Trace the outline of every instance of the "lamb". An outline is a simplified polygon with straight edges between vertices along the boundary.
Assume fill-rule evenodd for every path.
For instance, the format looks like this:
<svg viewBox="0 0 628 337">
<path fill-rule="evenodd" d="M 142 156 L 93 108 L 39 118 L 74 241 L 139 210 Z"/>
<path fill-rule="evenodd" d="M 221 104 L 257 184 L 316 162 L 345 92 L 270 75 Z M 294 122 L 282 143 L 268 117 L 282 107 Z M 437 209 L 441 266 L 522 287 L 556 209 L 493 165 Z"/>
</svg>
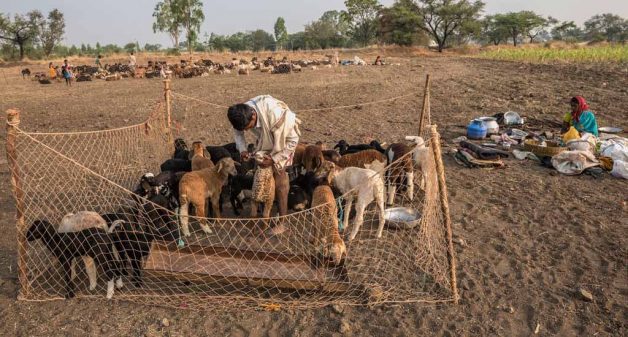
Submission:
<svg viewBox="0 0 628 337">
<path fill-rule="evenodd" d="M 386 179 L 388 187 L 388 192 L 387 205 L 393 205 L 397 188 L 404 185 L 404 178 L 405 181 L 407 197 L 411 202 L 414 198 L 414 165 L 412 156 L 409 154 L 412 150 L 411 146 L 401 143 L 392 143 L 386 151 L 387 161 L 389 167 L 386 173 Z"/>
<path fill-rule="evenodd" d="M 346 255 L 346 247 L 344 242 L 340 236 L 338 230 L 338 222 L 336 201 L 332 190 L 330 186 L 335 167 L 332 163 L 324 183 L 318 185 L 314 190 L 312 200 L 313 216 L 315 220 L 319 222 L 314 231 L 314 245 L 318 248 L 322 243 L 323 247 L 323 255 L 332 257 L 333 262 L 337 265 L 341 263 L 342 257 Z"/>
<path fill-rule="evenodd" d="M 344 140 L 340 140 L 333 149 L 338 149 L 339 153 L 342 155 L 354 153 L 367 150 L 371 150 L 371 149 L 379 151 L 380 153 L 384 153 L 385 151 L 379 142 L 375 140 L 371 141 L 371 143 L 367 144 L 360 144 L 350 145 Z"/>
<path fill-rule="evenodd" d="M 245 65 L 240 65 L 238 69 L 238 75 L 250 75 L 250 71 L 249 67 Z"/>
<path fill-rule="evenodd" d="M 192 146 L 192 152 L 190 153 L 191 167 L 192 171 L 196 171 L 207 168 L 210 168 L 214 166 L 214 164 L 211 159 L 211 157 L 208 153 L 206 154 L 201 142 L 194 142 Z"/>
<path fill-rule="evenodd" d="M 91 228 L 99 228 L 107 231 L 108 227 L 107 223 L 97 212 L 81 211 L 75 214 L 71 213 L 66 214 L 62 219 L 57 231 L 59 233 L 66 233 L 77 232 Z M 97 273 L 93 258 L 89 256 L 82 256 L 82 257 L 89 280 L 89 289 L 93 291 L 96 287 L 97 279 Z M 71 264 L 71 280 L 76 279 L 76 262 L 74 259 Z"/>
<path fill-rule="evenodd" d="M 100 228 L 90 228 L 82 230 L 78 232 L 64 233 L 59 233 L 55 231 L 54 225 L 45 220 L 36 220 L 30 227 L 27 232 L 26 237 L 29 242 L 41 239 L 44 244 L 53 255 L 58 259 L 65 274 L 66 288 L 66 298 L 70 298 L 74 297 L 74 286 L 70 276 L 70 269 L 71 263 L 75 258 L 87 255 L 94 259 L 95 263 L 103 269 L 108 280 L 107 287 L 107 299 L 112 299 L 114 292 L 114 280 L 117 279 L 116 286 L 122 286 L 121 275 L 122 277 L 122 268 L 120 262 L 115 258 L 113 243 L 106 231 Z"/>
<path fill-rule="evenodd" d="M 318 145 L 309 145 L 304 148 L 303 157 L 302 162 L 306 172 L 312 172 L 318 169 L 322 164 L 325 159 L 322 152 L 322 147 Z"/>
<path fill-rule="evenodd" d="M 351 233 L 349 237 L 349 241 L 354 239 L 363 222 L 365 208 L 375 200 L 379 213 L 379 225 L 377 233 L 377 238 L 381 237 L 385 221 L 384 216 L 384 195 L 385 193 L 383 180 L 375 177 L 378 173 L 373 170 L 355 167 L 348 167 L 340 170 L 335 169 L 333 176 L 333 185 L 343 194 L 347 194 L 345 198 L 347 202 L 344 214 L 343 224 L 347 226 L 350 211 L 353 205 L 353 201 L 357 196 L 356 207 L 356 215 Z"/>
<path fill-rule="evenodd" d="M 347 154 L 343 155 L 338 161 L 338 166 L 344 168 L 351 167 L 355 167 L 371 169 L 378 173 L 382 173 L 386 165 L 386 156 L 378 151 L 370 149 L 372 150 L 359 151 L 361 152 Z"/>
<path fill-rule="evenodd" d="M 236 165 L 240 164 L 235 162 L 230 158 L 223 158 L 213 167 L 187 173 L 184 175 L 179 183 L 179 195 L 181 224 L 183 233 L 186 237 L 190 237 L 188 209 L 190 203 L 194 205 L 201 224 L 202 230 L 207 233 L 212 232 L 206 222 L 205 215 L 205 207 L 206 199 L 209 198 L 212 204 L 213 213 L 216 218 L 220 218 L 219 201 L 223 186 L 226 182 L 229 176 L 234 176 L 237 174 Z"/>
</svg>

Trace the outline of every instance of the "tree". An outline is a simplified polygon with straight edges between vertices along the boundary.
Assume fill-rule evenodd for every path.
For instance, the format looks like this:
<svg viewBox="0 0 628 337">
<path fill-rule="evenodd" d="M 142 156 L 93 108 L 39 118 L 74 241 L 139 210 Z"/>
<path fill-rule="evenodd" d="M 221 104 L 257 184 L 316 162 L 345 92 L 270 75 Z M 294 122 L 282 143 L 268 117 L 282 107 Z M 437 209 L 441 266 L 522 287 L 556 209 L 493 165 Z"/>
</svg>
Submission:
<svg viewBox="0 0 628 337">
<path fill-rule="evenodd" d="M 377 24 L 379 12 L 382 7 L 377 0 L 346 0 L 345 3 L 347 10 L 342 13 L 343 19 L 349 23 L 350 31 L 352 38 L 357 42 L 363 46 L 366 46 L 376 38 L 377 34 Z"/>
<path fill-rule="evenodd" d="M 256 52 L 264 50 L 274 50 L 275 45 L 275 41 L 273 35 L 261 29 L 259 29 L 250 33 L 250 39 L 252 46 L 252 51 Z"/>
<path fill-rule="evenodd" d="M 599 14 L 592 17 L 584 23 L 585 30 L 587 38 L 592 40 L 599 41 L 605 40 L 609 42 L 625 42 L 628 38 L 628 20 L 624 19 L 620 16 L 609 13 L 604 14 Z"/>
<path fill-rule="evenodd" d="M 152 44 L 146 43 L 144 47 L 144 50 L 148 52 L 155 52 L 160 50 L 162 46 L 159 44 Z"/>
<path fill-rule="evenodd" d="M 25 15 L 16 14 L 12 20 L 8 15 L 6 16 L 0 14 L 0 39 L 6 40 L 19 47 L 20 60 L 23 60 L 25 55 L 25 47 L 27 43 L 34 43 L 39 34 L 39 29 L 44 16 L 39 11 L 35 10 L 29 12 Z"/>
<path fill-rule="evenodd" d="M 281 49 L 285 48 L 285 45 L 288 40 L 288 32 L 286 27 L 284 18 L 280 17 L 279 16 L 274 26 L 274 29 L 275 39 L 277 43 L 277 49 Z"/>
<path fill-rule="evenodd" d="M 467 0 L 419 0 L 421 13 L 422 13 L 423 24 L 422 28 L 433 38 L 438 45 L 438 51 L 442 52 L 447 43 L 448 39 L 458 31 L 459 33 L 462 26 L 469 25 L 473 21 L 477 21 L 484 7 L 484 3 L 478 0 L 472 3 Z"/>
<path fill-rule="evenodd" d="M 40 25 L 39 31 L 40 33 L 39 38 L 45 55 L 49 57 L 55 47 L 63 38 L 65 31 L 65 25 L 64 16 L 62 12 L 57 9 L 53 9 L 48 15 L 47 20 L 41 20 Z"/>
<path fill-rule="evenodd" d="M 123 48 L 129 53 L 134 51 L 135 49 L 136 51 L 136 43 L 134 42 L 130 42 L 126 44 L 125 44 Z"/>
<path fill-rule="evenodd" d="M 567 41 L 577 41 L 582 38 L 583 34 L 582 30 L 572 21 L 565 21 L 556 25 L 551 31 L 552 39 L 556 40 Z"/>
<path fill-rule="evenodd" d="M 189 53 L 191 54 L 193 47 L 197 40 L 201 25 L 205 18 L 202 10 L 203 6 L 202 2 L 199 0 L 177 0 L 179 9 L 178 13 L 180 22 L 186 32 L 187 44 Z"/>
<path fill-rule="evenodd" d="M 481 40 L 494 44 L 496 46 L 505 41 L 509 38 L 509 31 L 504 26 L 497 24 L 496 16 L 492 15 L 487 15 L 482 21 Z"/>
<path fill-rule="evenodd" d="M 342 13 L 335 11 L 327 11 L 318 20 L 306 25 L 303 37 L 304 48 L 319 48 L 323 49 L 332 48 L 344 47 L 348 40 L 347 35 L 349 28 L 348 23 L 343 18 Z"/>
<path fill-rule="evenodd" d="M 160 32 L 167 32 L 172 40 L 174 48 L 178 48 L 179 44 L 179 37 L 181 33 L 181 25 L 178 17 L 179 13 L 178 14 L 177 0 L 165 0 L 156 4 L 153 15 L 155 21 L 153 24 L 153 30 L 155 33 Z"/>
<path fill-rule="evenodd" d="M 391 7 L 381 9 L 379 17 L 378 32 L 379 37 L 382 42 L 400 45 L 409 46 L 424 38 L 423 31 L 419 28 L 422 22 L 422 18 L 419 14 L 419 7 L 411 0 L 397 0 Z"/>
<path fill-rule="evenodd" d="M 523 11 L 518 13 L 520 17 L 519 19 L 522 25 L 522 30 L 525 35 L 529 38 L 529 43 L 533 43 L 534 39 L 540 34 L 545 31 L 545 29 L 551 25 L 555 24 L 559 21 L 551 17 L 546 18 L 531 11 Z"/>
</svg>

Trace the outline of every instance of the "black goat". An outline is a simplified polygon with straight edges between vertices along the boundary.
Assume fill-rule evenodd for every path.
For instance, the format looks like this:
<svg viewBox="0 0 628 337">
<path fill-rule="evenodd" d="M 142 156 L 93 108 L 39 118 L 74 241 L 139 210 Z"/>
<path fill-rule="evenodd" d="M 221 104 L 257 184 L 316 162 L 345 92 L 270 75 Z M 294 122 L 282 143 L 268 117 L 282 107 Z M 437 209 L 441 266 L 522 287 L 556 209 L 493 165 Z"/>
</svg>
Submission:
<svg viewBox="0 0 628 337">
<path fill-rule="evenodd" d="M 31 75 L 31 72 L 29 68 L 24 68 L 26 69 L 22 69 L 21 72 L 23 78 L 28 77 L 32 76 Z"/>
<path fill-rule="evenodd" d="M 90 256 L 95 261 L 96 265 L 103 269 L 108 281 L 107 296 L 108 300 L 113 296 L 115 279 L 118 278 L 118 286 L 122 286 L 121 278 L 122 272 L 122 267 L 119 261 L 115 258 L 112 240 L 104 230 L 99 228 L 90 228 L 78 232 L 58 233 L 55 226 L 45 220 L 37 220 L 32 224 L 27 233 L 26 237 L 28 241 L 32 241 L 41 239 L 50 252 L 59 260 L 66 280 L 66 298 L 70 298 L 74 296 L 74 287 L 71 277 L 71 264 L 73 259 L 84 256 Z"/>
<path fill-rule="evenodd" d="M 350 145 L 344 140 L 340 140 L 333 149 L 337 149 L 341 155 L 349 154 L 372 149 L 376 150 L 382 153 L 385 153 L 385 150 L 378 141 L 374 140 L 367 144 L 360 144 Z"/>
</svg>

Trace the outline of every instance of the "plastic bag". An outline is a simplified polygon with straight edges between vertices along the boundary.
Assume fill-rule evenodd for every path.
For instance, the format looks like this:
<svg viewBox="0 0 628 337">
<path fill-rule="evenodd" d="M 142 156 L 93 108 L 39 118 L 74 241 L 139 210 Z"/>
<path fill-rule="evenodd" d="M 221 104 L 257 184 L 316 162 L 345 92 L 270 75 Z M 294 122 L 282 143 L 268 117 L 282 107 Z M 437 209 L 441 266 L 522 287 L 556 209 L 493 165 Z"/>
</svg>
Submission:
<svg viewBox="0 0 628 337">
<path fill-rule="evenodd" d="M 619 178 L 628 179 L 628 162 L 620 160 L 615 160 L 613 163 L 613 168 L 611 172 L 611 176 L 612 175 Z"/>
<path fill-rule="evenodd" d="M 563 142 L 566 144 L 568 141 L 576 139 L 580 139 L 580 135 L 578 131 L 572 126 L 571 126 L 568 131 L 564 134 L 563 135 Z"/>
</svg>

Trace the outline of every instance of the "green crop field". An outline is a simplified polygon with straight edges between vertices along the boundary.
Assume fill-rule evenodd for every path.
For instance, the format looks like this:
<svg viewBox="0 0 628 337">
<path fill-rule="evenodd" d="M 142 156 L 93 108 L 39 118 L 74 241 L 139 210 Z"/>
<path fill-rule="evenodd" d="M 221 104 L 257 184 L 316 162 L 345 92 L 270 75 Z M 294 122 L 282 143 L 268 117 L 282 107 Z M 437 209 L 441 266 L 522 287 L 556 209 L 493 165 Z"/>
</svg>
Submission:
<svg viewBox="0 0 628 337">
<path fill-rule="evenodd" d="M 606 45 L 602 46 L 585 46 L 573 48 L 565 48 L 561 49 L 544 47 L 534 48 L 528 48 L 524 47 L 514 48 L 510 47 L 504 48 L 497 48 L 481 52 L 478 56 L 483 58 L 544 63 L 551 62 L 572 62 L 595 63 L 607 62 L 620 63 L 628 63 L 628 45 Z"/>
</svg>

